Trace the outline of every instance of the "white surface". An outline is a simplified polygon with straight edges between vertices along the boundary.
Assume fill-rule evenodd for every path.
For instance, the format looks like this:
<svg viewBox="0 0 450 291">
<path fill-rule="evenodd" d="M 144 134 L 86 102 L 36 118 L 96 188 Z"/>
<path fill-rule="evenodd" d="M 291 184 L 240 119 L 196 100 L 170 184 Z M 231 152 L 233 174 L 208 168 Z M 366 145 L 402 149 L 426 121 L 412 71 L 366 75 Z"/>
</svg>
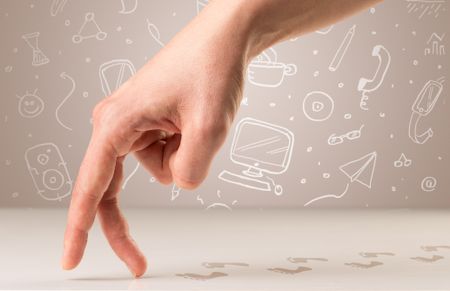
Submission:
<svg viewBox="0 0 450 291">
<path fill-rule="evenodd" d="M 0 213 L 1 242 L 0 247 L 0 289 L 137 289 L 160 290 L 318 290 L 450 290 L 450 249 L 440 249 L 436 252 L 426 252 L 420 246 L 433 245 L 450 245 L 450 210 L 417 211 L 407 210 L 333 210 L 222 211 L 207 212 L 180 210 L 126 210 L 132 233 L 148 258 L 149 269 L 144 278 L 133 280 L 127 269 L 114 255 L 101 234 L 97 224 L 92 231 L 84 259 L 76 270 L 69 272 L 60 270 L 59 265 L 66 212 L 61 210 L 3 209 Z M 213 272 L 224 272 L 229 276 L 203 281 L 187 279 L 174 275 L 187 272 L 205 274 Z M 216 269 L 209 269 L 202 266 L 202 262 L 233 262 L 248 263 L 249 267 L 233 266 Z M 273 272 L 269 268 L 281 268 L 294 269 L 299 266 L 309 267 L 313 270 L 291 275 Z M 327 258 L 327 262 L 319 261 L 297 264 L 288 261 L 287 257 L 310 257 Z M 344 265 L 351 262 L 366 263 L 378 260 L 384 264 L 367 270 Z M 374 258 L 363 258 L 359 252 L 391 252 L 396 255 Z M 430 257 L 434 255 L 445 257 L 433 263 L 423 263 L 410 258 L 419 256 Z"/>
</svg>

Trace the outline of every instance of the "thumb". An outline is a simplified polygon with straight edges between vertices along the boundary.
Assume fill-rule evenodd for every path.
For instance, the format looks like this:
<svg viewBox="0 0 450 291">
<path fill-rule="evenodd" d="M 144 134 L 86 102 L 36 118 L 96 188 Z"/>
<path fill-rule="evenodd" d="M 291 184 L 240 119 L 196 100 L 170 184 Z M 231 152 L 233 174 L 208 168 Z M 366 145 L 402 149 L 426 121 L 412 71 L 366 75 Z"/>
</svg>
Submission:
<svg viewBox="0 0 450 291">
<path fill-rule="evenodd" d="M 188 124 L 182 129 L 180 145 L 170 158 L 169 164 L 174 182 L 180 187 L 186 189 L 193 189 L 199 186 L 206 177 L 213 158 L 224 142 L 227 134 L 228 126 L 226 122 L 221 122 L 214 120 L 213 122 L 205 123 L 198 125 Z"/>
</svg>

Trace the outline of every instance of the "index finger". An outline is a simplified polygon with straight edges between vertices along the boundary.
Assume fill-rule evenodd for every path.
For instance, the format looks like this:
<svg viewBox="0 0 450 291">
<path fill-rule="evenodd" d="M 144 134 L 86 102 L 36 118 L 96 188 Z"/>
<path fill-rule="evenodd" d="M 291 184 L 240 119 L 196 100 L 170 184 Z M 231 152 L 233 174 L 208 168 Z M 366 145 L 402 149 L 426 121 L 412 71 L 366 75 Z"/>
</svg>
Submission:
<svg viewBox="0 0 450 291">
<path fill-rule="evenodd" d="M 62 262 L 62 267 L 67 270 L 75 268 L 79 263 L 83 255 L 87 240 L 89 230 L 93 224 L 99 203 L 104 193 L 107 189 L 113 177 L 117 158 L 117 154 L 112 145 L 107 140 L 104 135 L 96 134 L 94 130 L 91 140 L 79 171 L 78 177 L 72 194 L 72 198 L 69 209 L 68 218 L 64 240 L 64 250 Z"/>
</svg>

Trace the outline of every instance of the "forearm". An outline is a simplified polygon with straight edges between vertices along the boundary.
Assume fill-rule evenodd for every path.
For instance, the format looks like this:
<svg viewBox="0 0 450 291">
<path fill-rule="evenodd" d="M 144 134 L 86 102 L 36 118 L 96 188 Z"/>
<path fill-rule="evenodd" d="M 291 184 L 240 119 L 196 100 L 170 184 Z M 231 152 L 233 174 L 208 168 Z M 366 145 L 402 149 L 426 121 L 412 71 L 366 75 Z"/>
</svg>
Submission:
<svg viewBox="0 0 450 291">
<path fill-rule="evenodd" d="M 265 49 L 280 41 L 311 32 L 330 25 L 374 4 L 383 0 L 249 0 L 213 0 L 210 5 L 209 9 L 209 13 L 223 16 L 226 12 L 231 14 L 230 22 L 235 21 L 239 23 L 237 34 L 242 34 L 247 43 L 247 53 L 249 60 Z"/>
</svg>

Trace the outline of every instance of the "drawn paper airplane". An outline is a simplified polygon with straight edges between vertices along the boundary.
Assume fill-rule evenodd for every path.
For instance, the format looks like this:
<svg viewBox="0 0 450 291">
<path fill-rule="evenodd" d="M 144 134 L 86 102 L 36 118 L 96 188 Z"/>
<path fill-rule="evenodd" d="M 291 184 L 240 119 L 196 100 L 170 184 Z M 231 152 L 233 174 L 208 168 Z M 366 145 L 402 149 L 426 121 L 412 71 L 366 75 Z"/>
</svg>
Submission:
<svg viewBox="0 0 450 291">
<path fill-rule="evenodd" d="M 342 172 L 350 178 L 351 182 L 356 181 L 369 188 L 371 188 L 376 162 L 377 154 L 376 152 L 372 152 L 358 159 L 345 164 L 339 167 Z"/>
</svg>

